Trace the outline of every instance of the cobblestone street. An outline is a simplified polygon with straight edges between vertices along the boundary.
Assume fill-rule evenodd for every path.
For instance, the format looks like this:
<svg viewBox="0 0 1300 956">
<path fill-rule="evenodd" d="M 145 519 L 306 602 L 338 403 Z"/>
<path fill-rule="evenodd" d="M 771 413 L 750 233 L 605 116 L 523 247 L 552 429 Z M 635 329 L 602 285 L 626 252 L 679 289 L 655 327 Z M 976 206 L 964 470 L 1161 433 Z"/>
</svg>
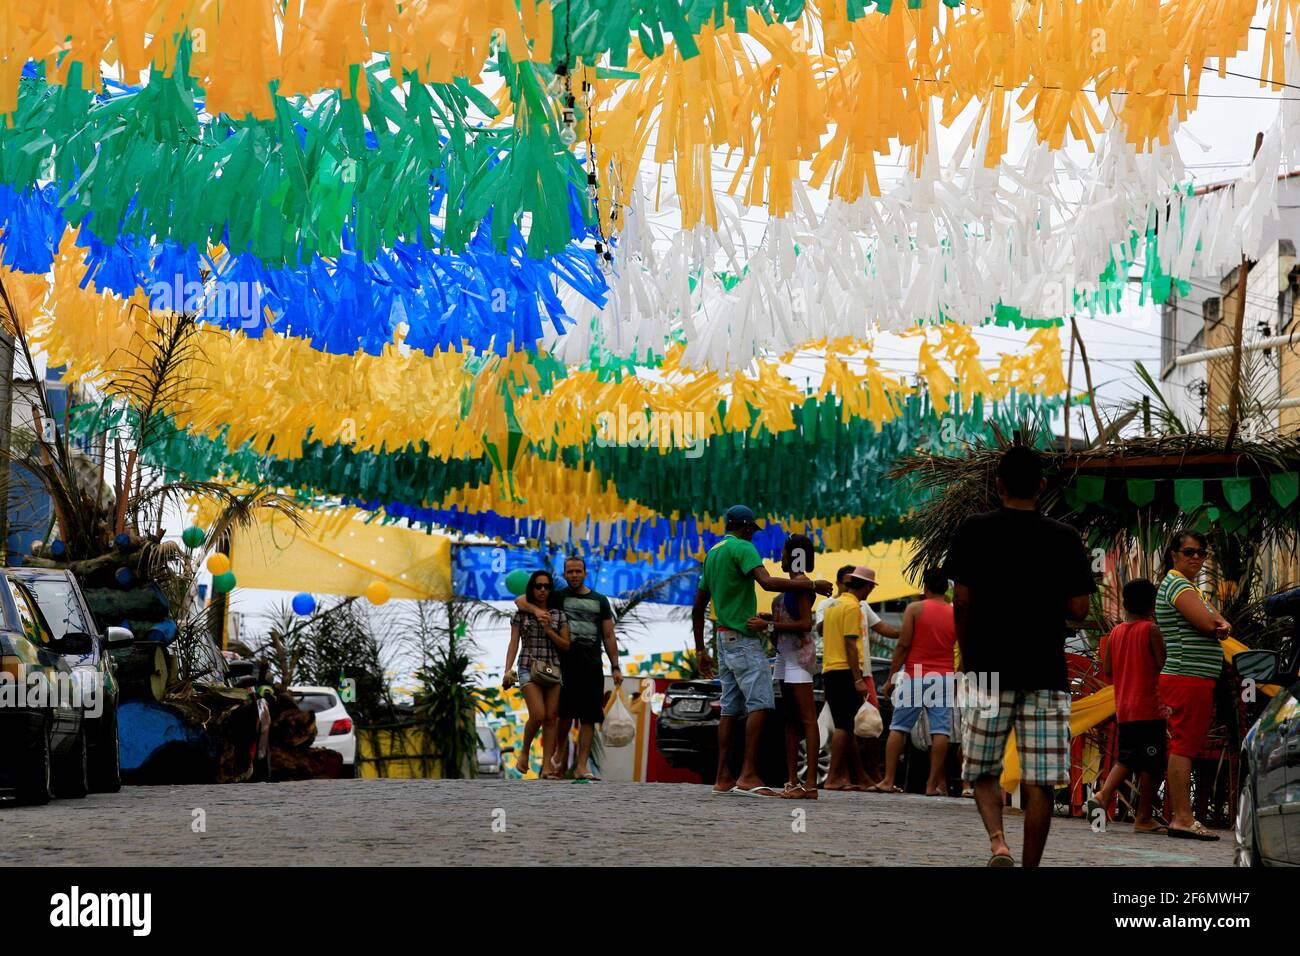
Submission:
<svg viewBox="0 0 1300 956">
<path fill-rule="evenodd" d="M 0 864 L 132 865 L 297 864 L 328 865 L 438 864 L 451 865 L 552 864 L 709 865 L 721 864 L 980 865 L 987 845 L 973 801 L 904 795 L 824 794 L 817 803 L 713 796 L 705 786 L 661 784 L 398 780 L 391 779 L 193 787 L 130 787 L 119 793 L 31 808 L 0 802 Z M 1104 834 L 1093 834 L 1081 819 L 1056 818 L 1044 865 L 1217 866 L 1231 863 L 1231 834 L 1214 844 L 1136 835 L 1120 823 Z M 1008 810 L 1007 831 L 1014 853 L 1020 850 L 1021 816 Z M 195 832 L 196 819 L 204 822 L 207 832 Z"/>
</svg>

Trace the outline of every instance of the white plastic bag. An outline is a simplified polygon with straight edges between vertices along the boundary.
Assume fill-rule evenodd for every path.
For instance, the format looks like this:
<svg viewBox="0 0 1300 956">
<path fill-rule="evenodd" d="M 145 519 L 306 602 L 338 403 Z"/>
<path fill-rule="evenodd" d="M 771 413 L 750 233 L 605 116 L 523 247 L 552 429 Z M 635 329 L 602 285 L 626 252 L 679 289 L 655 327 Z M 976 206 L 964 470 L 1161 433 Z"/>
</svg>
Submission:
<svg viewBox="0 0 1300 956">
<path fill-rule="evenodd" d="M 878 738 L 883 731 L 883 723 L 879 710 L 868 700 L 864 700 L 862 705 L 857 712 L 854 719 L 854 734 L 859 737 L 866 738 Z"/>
<path fill-rule="evenodd" d="M 913 746 L 920 750 L 928 751 L 931 747 L 932 741 L 928 723 L 927 711 L 922 707 L 918 718 L 911 731 L 911 739 Z"/>
<path fill-rule="evenodd" d="M 635 721 L 623 701 L 620 690 L 616 686 L 613 692 L 614 700 L 606 713 L 602 728 L 603 741 L 607 746 L 618 748 L 629 745 L 635 737 L 636 729 Z"/>
</svg>

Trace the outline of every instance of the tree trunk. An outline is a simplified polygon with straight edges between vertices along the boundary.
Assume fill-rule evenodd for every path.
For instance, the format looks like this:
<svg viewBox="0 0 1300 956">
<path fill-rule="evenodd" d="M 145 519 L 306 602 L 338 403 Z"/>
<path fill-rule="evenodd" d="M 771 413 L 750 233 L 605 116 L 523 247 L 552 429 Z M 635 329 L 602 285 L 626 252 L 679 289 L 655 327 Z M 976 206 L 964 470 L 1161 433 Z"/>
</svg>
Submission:
<svg viewBox="0 0 1300 956">
<path fill-rule="evenodd" d="M 121 695 L 123 700 L 138 699 L 149 700 L 157 702 L 162 700 L 168 681 L 170 669 L 166 652 L 161 646 L 142 642 L 114 655 L 115 673 L 121 685 Z"/>
</svg>

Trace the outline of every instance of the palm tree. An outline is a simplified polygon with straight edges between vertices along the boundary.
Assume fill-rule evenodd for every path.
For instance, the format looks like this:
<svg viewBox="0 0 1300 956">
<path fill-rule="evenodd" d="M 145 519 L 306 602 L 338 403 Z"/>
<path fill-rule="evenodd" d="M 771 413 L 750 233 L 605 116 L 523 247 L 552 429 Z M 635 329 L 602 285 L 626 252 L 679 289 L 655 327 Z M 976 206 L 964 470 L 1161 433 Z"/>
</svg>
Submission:
<svg viewBox="0 0 1300 956">
<path fill-rule="evenodd" d="M 476 775 L 477 715 L 487 710 L 487 703 L 473 671 L 473 657 L 477 649 L 470 635 L 472 627 L 489 620 L 508 621 L 511 614 L 479 599 L 455 597 L 447 601 L 421 601 L 416 605 L 414 626 L 407 641 L 420 656 L 421 664 L 414 675 L 420 686 L 414 701 L 415 715 L 438 762 L 443 777 L 456 779 Z"/>
</svg>

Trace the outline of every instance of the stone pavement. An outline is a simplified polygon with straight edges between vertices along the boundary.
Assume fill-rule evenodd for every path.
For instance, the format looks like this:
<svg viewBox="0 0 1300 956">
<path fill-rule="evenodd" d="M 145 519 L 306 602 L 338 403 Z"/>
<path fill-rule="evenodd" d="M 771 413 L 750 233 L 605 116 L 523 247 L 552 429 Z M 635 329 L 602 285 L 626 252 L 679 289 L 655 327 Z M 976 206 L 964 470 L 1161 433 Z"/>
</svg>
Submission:
<svg viewBox="0 0 1300 956">
<path fill-rule="evenodd" d="M 485 780 L 451 781 L 389 779 L 181 787 L 129 787 L 118 793 L 28 809 L 0 799 L 0 864 L 50 865 L 395 864 L 499 865 L 548 864 L 715 865 L 983 865 L 987 845 L 973 801 L 905 795 L 826 793 L 816 802 L 711 795 L 709 787 L 680 784 L 590 783 Z M 1231 865 L 1231 833 L 1215 844 L 1136 835 L 1124 824 L 1095 835 L 1081 819 L 1055 818 L 1044 865 L 1194 866 Z M 1007 811 L 1007 832 L 1014 853 L 1020 850 L 1021 819 L 1017 811 Z M 193 832 L 199 809 L 207 832 Z"/>
</svg>

